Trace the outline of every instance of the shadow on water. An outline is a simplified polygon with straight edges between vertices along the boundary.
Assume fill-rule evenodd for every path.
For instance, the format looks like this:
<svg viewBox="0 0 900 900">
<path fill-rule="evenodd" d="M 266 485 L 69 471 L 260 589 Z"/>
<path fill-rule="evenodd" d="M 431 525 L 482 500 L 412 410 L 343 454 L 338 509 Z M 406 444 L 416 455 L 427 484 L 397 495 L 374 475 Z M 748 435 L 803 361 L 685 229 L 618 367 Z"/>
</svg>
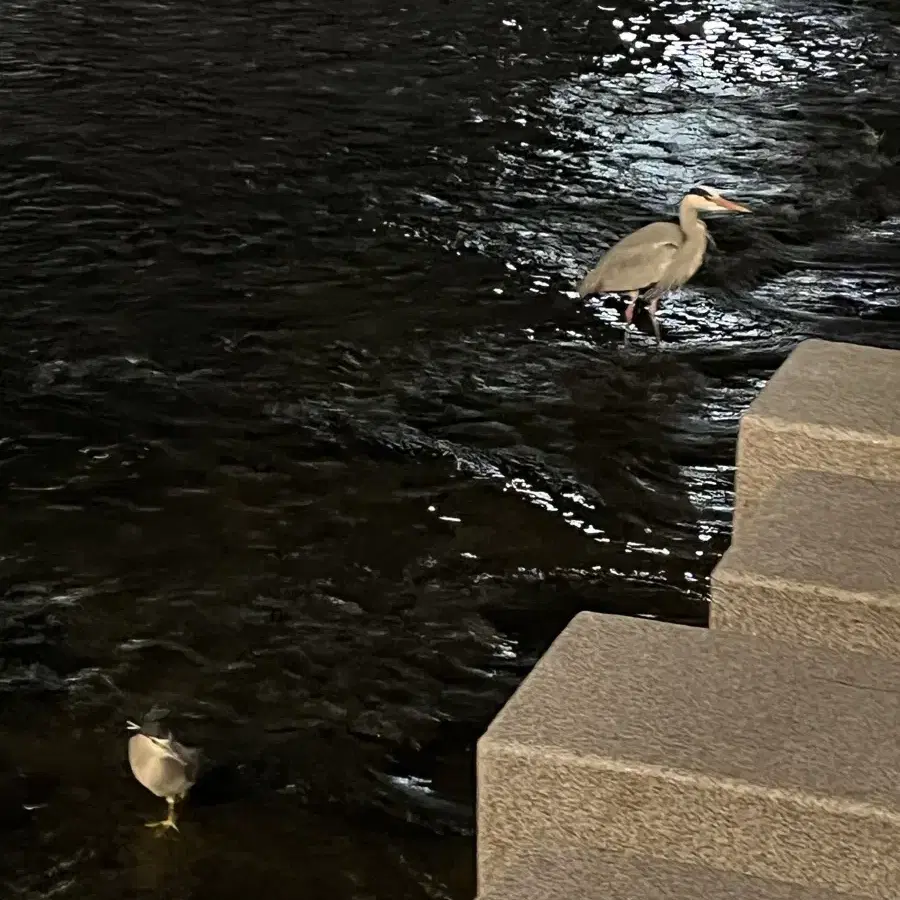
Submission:
<svg viewBox="0 0 900 900">
<path fill-rule="evenodd" d="M 900 200 L 896 14 L 888 3 L 708 0 L 597 5 L 414 4 L 189 3 L 21 2 L 0 9 L 0 70 L 11 89 L 0 94 L 0 281 L 4 289 L 0 330 L 0 462 L 6 496 L 0 545 L 0 880 L 10 896 L 171 897 L 464 897 L 473 895 L 473 741 L 556 634 L 578 610 L 591 609 L 704 625 L 708 575 L 728 541 L 737 417 L 798 339 L 813 336 L 900 347 L 897 244 Z M 620 303 L 577 300 L 578 277 L 620 233 L 672 213 L 683 190 L 699 180 L 735 193 L 756 215 L 710 224 L 718 246 L 693 282 L 665 305 L 663 351 L 639 339 L 623 347 Z M 141 826 L 161 805 L 127 774 L 124 721 L 157 703 L 170 707 L 185 742 L 203 745 L 211 763 L 189 802 L 179 839 L 157 839 Z"/>
</svg>

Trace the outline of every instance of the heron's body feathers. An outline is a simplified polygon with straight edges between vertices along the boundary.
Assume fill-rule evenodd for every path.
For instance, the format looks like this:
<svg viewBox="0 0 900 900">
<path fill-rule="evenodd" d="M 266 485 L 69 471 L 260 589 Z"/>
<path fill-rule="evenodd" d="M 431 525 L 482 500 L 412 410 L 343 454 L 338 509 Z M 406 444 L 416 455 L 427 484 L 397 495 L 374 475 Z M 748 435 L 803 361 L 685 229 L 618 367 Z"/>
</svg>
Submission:
<svg viewBox="0 0 900 900">
<path fill-rule="evenodd" d="M 172 739 L 166 740 L 154 739 L 140 732 L 131 737 L 128 744 L 129 762 L 133 773 L 138 782 L 159 797 L 172 798 L 181 798 L 186 794 L 196 779 L 200 754 L 198 750 L 185 747 Z"/>
<path fill-rule="evenodd" d="M 578 289 L 581 296 L 602 292 L 625 292 L 644 289 L 660 281 L 679 249 L 686 242 L 685 234 L 677 224 L 668 222 L 654 222 L 628 235 L 609 248 L 596 267 L 585 276 Z"/>
<path fill-rule="evenodd" d="M 696 273 L 704 261 L 708 243 L 708 232 L 706 226 L 703 222 L 698 222 L 698 227 L 686 235 L 684 242 L 678 250 L 672 257 L 665 269 L 645 298 L 647 301 L 661 297 L 671 290 L 687 283 Z"/>
</svg>

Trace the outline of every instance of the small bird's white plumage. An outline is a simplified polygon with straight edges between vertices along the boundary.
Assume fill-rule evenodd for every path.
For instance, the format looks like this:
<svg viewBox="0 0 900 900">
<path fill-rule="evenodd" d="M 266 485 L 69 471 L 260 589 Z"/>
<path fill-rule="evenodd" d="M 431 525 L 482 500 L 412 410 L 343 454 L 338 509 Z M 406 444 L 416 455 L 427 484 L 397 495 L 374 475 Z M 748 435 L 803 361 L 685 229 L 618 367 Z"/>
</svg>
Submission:
<svg viewBox="0 0 900 900">
<path fill-rule="evenodd" d="M 199 755 L 199 751 L 184 747 L 172 739 L 160 739 L 142 733 L 131 736 L 128 747 L 129 759 L 132 771 L 137 781 L 157 796 L 178 799 L 184 796 L 194 783 Z"/>
<path fill-rule="evenodd" d="M 128 741 L 128 758 L 133 775 L 138 782 L 158 797 L 165 798 L 169 807 L 169 814 L 166 820 L 152 825 L 176 828 L 174 805 L 186 795 L 196 780 L 199 768 L 200 750 L 181 745 L 169 732 L 164 734 L 157 721 L 145 721 L 143 726 L 129 721 L 126 727 L 135 732 Z"/>
</svg>

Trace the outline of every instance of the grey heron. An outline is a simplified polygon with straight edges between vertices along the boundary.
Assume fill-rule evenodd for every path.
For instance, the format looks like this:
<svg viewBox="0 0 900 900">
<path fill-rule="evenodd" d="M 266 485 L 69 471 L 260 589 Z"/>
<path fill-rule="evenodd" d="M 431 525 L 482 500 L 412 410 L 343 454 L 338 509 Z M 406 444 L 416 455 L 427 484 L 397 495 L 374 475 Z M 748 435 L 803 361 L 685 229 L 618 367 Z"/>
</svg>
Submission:
<svg viewBox="0 0 900 900">
<path fill-rule="evenodd" d="M 686 283 L 696 273 L 703 261 L 709 239 L 706 226 L 699 216 L 700 212 L 752 212 L 748 208 L 725 198 L 716 189 L 700 184 L 683 197 L 679 209 L 679 222 L 653 222 L 626 236 L 609 248 L 596 267 L 585 276 L 577 290 L 582 298 L 595 293 L 627 293 L 631 299 L 625 311 L 626 329 L 631 325 L 637 300 L 642 290 L 647 290 L 645 297 L 657 342 L 662 341 L 656 314 L 660 299 L 669 291 Z"/>
<path fill-rule="evenodd" d="M 183 745 L 176 741 L 170 732 L 164 731 L 159 721 L 148 716 L 141 725 L 128 721 L 129 730 L 135 731 L 128 743 L 128 756 L 131 769 L 137 781 L 157 796 L 166 798 L 168 806 L 167 819 L 159 822 L 147 823 L 148 827 L 172 828 L 177 831 L 175 803 L 186 795 L 196 780 L 201 751 Z"/>
</svg>

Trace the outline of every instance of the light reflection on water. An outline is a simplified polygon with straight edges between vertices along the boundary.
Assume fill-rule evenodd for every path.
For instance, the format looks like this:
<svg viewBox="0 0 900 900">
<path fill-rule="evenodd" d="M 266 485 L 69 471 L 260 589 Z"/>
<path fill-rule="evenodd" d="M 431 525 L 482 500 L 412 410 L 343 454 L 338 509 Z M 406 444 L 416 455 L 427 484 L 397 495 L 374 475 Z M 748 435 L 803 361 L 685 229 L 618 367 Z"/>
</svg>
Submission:
<svg viewBox="0 0 900 900">
<path fill-rule="evenodd" d="M 785 119 L 802 108 L 804 87 L 838 79 L 838 98 L 873 91 L 872 58 L 890 59 L 890 47 L 865 19 L 837 5 L 810 14 L 801 6 L 730 2 L 686 3 L 646 3 L 646 13 L 585 22 L 593 40 L 603 48 L 618 34 L 618 49 L 594 56 L 592 70 L 551 84 L 523 84 L 517 93 L 528 101 L 511 104 L 508 122 L 542 122 L 547 134 L 497 147 L 495 202 L 516 212 L 484 226 L 459 230 L 458 245 L 487 253 L 513 253 L 534 271 L 553 269 L 574 281 L 596 253 L 571 244 L 570 237 L 609 241 L 623 228 L 635 227 L 649 216 L 669 217 L 687 186 L 709 181 L 758 207 L 790 200 L 798 166 L 808 157 L 810 144 L 827 142 L 838 158 L 854 159 L 869 152 L 862 131 L 852 137 L 845 127 L 835 136 L 833 117 Z M 522 208 L 525 200 L 539 211 L 536 219 Z M 596 222 L 592 233 L 582 209 Z"/>
<path fill-rule="evenodd" d="M 853 17 L 835 11 L 799 15 L 788 9 L 773 9 L 771 4 L 715 1 L 711 2 L 657 3 L 651 11 L 656 14 L 612 19 L 611 23 L 624 47 L 621 53 L 601 57 L 601 65 L 613 66 L 624 59 L 641 70 L 635 77 L 658 89 L 663 85 L 659 78 L 674 79 L 667 84 L 722 96 L 746 96 L 748 87 L 771 85 L 797 87 L 810 77 L 835 78 L 862 71 L 869 61 L 860 36 L 853 31 Z"/>
<path fill-rule="evenodd" d="M 840 177 L 841 160 L 865 164 L 871 173 L 891 163 L 878 152 L 879 136 L 866 120 L 849 114 L 841 120 L 802 114 L 805 89 L 831 83 L 838 98 L 878 97 L 878 79 L 872 76 L 872 57 L 888 58 L 890 49 L 867 18 L 836 3 L 810 11 L 805 5 L 733 2 L 661 2 L 631 16 L 617 10 L 605 21 L 585 23 L 601 47 L 609 46 L 602 29 L 616 38 L 609 49 L 594 56 L 592 70 L 545 86 L 534 84 L 528 98 L 510 108 L 510 120 L 521 125 L 540 120 L 548 134 L 497 148 L 496 198 L 516 214 L 466 234 L 462 245 L 488 253 L 512 253 L 530 277 L 532 290 L 546 291 L 548 279 L 561 277 L 573 285 L 601 251 L 620 234 L 653 218 L 670 218 L 685 188 L 699 182 L 712 183 L 753 206 L 762 216 L 793 215 L 797 205 L 797 169 L 816 147 L 829 150 L 836 177 L 818 186 L 827 200 L 850 196 L 854 183 Z M 897 302 L 896 277 L 857 272 L 792 268 L 785 246 L 768 238 L 768 254 L 781 258 L 783 271 L 760 277 L 734 270 L 726 249 L 711 262 L 726 279 L 712 292 L 702 276 L 667 300 L 662 317 L 674 349 L 729 348 L 737 354 L 752 345 L 788 346 L 800 322 L 836 310 L 838 316 Z M 731 501 L 732 466 L 684 466 L 680 477 L 698 515 L 696 539 L 704 544 L 726 527 Z M 591 506 L 576 514 L 554 494 L 513 478 L 505 486 L 598 541 L 610 539 L 591 524 Z M 730 390 L 706 397 L 708 421 L 726 421 L 733 434 L 736 404 L 749 402 L 754 392 Z M 557 347 L 590 348 L 594 338 L 587 330 L 560 329 Z M 622 312 L 593 299 L 587 302 L 597 320 L 615 326 Z M 661 556 L 669 552 L 666 546 L 631 542 L 627 548 Z M 712 223 L 732 238 L 741 226 L 757 232 L 766 225 Z M 649 569 L 638 569 L 622 577 L 652 577 Z"/>
</svg>

